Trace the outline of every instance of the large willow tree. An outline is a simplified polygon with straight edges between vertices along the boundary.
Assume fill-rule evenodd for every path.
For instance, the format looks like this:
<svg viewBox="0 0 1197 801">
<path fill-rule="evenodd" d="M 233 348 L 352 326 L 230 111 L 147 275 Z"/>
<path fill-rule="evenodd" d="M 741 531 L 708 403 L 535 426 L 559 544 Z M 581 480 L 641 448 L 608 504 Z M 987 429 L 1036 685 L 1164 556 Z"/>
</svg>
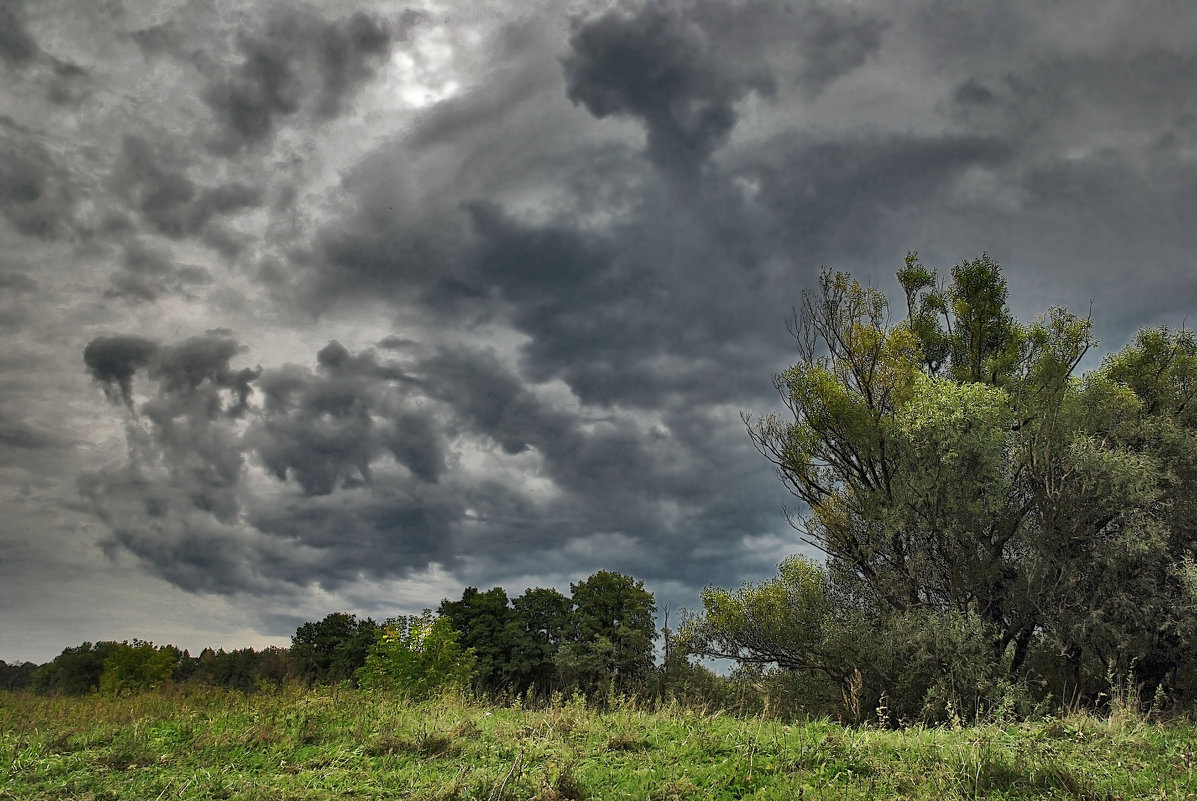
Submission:
<svg viewBox="0 0 1197 801">
<path fill-rule="evenodd" d="M 775 580 L 731 592 L 711 587 L 703 596 L 705 611 L 684 627 L 692 652 L 812 672 L 899 703 L 906 714 L 927 714 L 945 699 L 982 711 L 1005 686 L 1067 702 L 1098 702 L 1112 672 L 1179 696 L 1193 693 L 1194 571 L 1191 563 L 1197 514 L 1197 344 L 1189 331 L 1147 330 L 1089 375 L 1076 376 L 1077 366 L 1094 344 L 1089 320 L 1054 307 L 1030 324 L 1012 318 L 1001 268 L 987 256 L 955 266 L 944 282 L 910 254 L 898 276 L 905 293 L 905 316 L 895 322 L 886 295 L 841 273 L 824 273 L 816 293 L 806 294 L 791 327 L 798 344 L 798 362 L 775 380 L 786 412 L 746 419 L 754 442 L 798 502 L 790 518 L 804 540 L 827 556 L 823 565 L 789 560 Z"/>
</svg>

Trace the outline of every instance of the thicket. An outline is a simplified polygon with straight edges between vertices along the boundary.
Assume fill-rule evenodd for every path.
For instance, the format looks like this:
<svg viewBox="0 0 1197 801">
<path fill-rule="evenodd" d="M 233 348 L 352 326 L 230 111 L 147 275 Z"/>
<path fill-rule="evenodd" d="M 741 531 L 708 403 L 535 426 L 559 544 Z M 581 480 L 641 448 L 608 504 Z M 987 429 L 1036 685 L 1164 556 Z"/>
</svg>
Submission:
<svg viewBox="0 0 1197 801">
<path fill-rule="evenodd" d="M 732 591 L 709 587 L 701 611 L 681 628 L 690 652 L 785 670 L 812 695 L 839 696 L 857 719 L 879 709 L 898 722 L 980 718 L 998 712 L 1106 706 L 1113 688 L 1130 686 L 1147 703 L 1188 707 L 1197 699 L 1197 570 L 1197 341 L 1189 330 L 1146 329 L 1086 375 L 1075 371 L 1095 342 L 1090 320 L 1053 307 L 1029 324 L 1011 316 L 1002 269 L 987 256 L 955 266 L 943 282 L 911 253 L 898 277 L 905 294 L 906 317 L 893 322 L 887 297 L 841 273 L 824 273 L 817 293 L 806 295 L 792 326 L 800 359 L 775 382 L 787 411 L 746 420 L 753 440 L 800 505 L 790 518 L 803 539 L 826 557 L 821 563 L 797 557 L 782 564 L 776 578 Z"/>
</svg>

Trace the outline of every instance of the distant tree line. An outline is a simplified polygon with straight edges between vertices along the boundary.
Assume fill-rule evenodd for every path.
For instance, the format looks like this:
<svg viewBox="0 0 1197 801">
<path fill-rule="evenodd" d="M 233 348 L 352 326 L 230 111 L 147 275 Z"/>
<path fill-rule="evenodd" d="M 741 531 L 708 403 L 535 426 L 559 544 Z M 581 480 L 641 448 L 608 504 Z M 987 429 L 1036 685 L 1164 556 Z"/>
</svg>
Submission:
<svg viewBox="0 0 1197 801">
<path fill-rule="evenodd" d="M 46 695 L 83 695 L 94 692 L 118 695 L 124 693 L 161 688 L 168 684 L 188 683 L 251 691 L 265 684 L 280 684 L 294 676 L 287 649 L 269 647 L 260 651 L 248 648 L 228 652 L 206 648 L 196 657 L 171 645 L 156 646 L 151 642 L 136 639 L 131 642 L 102 641 L 69 647 L 44 666 L 28 662 L 11 665 L 0 662 L 0 688 L 9 690 L 28 689 Z"/>
<path fill-rule="evenodd" d="M 484 592 L 469 586 L 458 601 L 443 600 L 437 612 L 379 622 L 340 611 L 298 626 L 289 649 L 204 650 L 198 655 L 145 641 L 84 643 L 67 649 L 46 665 L 0 663 L 0 687 L 49 694 L 80 695 L 95 692 L 117 694 L 158 688 L 170 683 L 223 687 L 246 692 L 292 680 L 310 685 L 348 683 L 413 692 L 430 692 L 450 682 L 483 694 L 582 693 L 596 698 L 615 690 L 630 693 L 647 691 L 657 671 L 654 658 L 656 600 L 640 581 L 618 572 L 600 571 L 571 586 L 569 597 L 554 589 L 531 588 L 511 601 L 501 586 Z"/>
</svg>

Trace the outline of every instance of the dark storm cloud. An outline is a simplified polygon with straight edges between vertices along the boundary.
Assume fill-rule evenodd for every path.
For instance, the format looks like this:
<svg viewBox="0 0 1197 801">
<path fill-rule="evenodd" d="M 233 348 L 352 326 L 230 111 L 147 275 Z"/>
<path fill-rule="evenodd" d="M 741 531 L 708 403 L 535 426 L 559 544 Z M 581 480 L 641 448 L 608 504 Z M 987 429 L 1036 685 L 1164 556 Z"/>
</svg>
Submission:
<svg viewBox="0 0 1197 801">
<path fill-rule="evenodd" d="M 759 502 L 772 488 L 765 473 L 749 469 L 731 476 L 722 467 L 741 459 L 751 448 L 733 447 L 716 455 L 728 442 L 723 435 L 730 421 L 711 417 L 703 410 L 670 413 L 667 425 L 644 426 L 622 416 L 569 413 L 541 400 L 521 377 L 501 367 L 489 353 L 456 349 L 438 353 L 412 369 L 422 389 L 445 404 L 460 424 L 492 441 L 508 454 L 531 454 L 540 462 L 536 473 L 554 487 L 555 497 L 546 501 L 490 487 L 471 494 L 470 505 L 475 511 L 472 525 L 486 534 L 470 555 L 493 570 L 567 572 L 596 536 L 603 542 L 623 542 L 624 551 L 603 551 L 604 564 L 642 576 L 685 575 L 699 582 L 711 580 L 712 570 L 702 557 L 691 555 L 697 542 L 741 537 L 760 531 L 765 518 L 776 514 L 775 504 Z M 723 485 L 714 494 L 705 474 Z M 494 563 L 484 561 L 492 553 Z"/>
<path fill-rule="evenodd" d="M 1042 311 L 1036 299 L 1045 295 L 1076 310 L 1093 304 L 1094 322 L 1104 348 L 1119 348 L 1141 324 L 1181 325 L 1196 287 L 1191 271 L 1173 266 L 1188 263 L 1193 241 L 1190 221 L 1197 212 L 1193 159 L 1197 97 L 1187 88 L 1197 80 L 1197 60 L 1188 50 L 1158 43 L 1161 19 L 1149 14 L 1135 15 L 1116 31 L 1092 31 L 1087 45 L 1040 53 L 1014 63 L 980 44 L 986 25 L 1027 31 L 1031 17 L 1013 7 L 994 12 L 1003 20 L 968 14 L 957 15 L 941 45 L 956 53 L 956 35 L 977 46 L 969 63 L 970 77 L 955 86 L 948 111 L 956 125 L 1004 145 L 1010 157 L 991 166 L 986 183 L 973 189 L 973 210 L 963 204 L 925 212 L 926 216 L 958 215 L 933 242 L 946 258 L 958 257 L 962 247 L 975 251 L 1000 247 L 1019 260 L 1008 263 L 1012 285 L 1032 314 Z M 1177 40 L 1196 30 L 1197 16 L 1169 18 L 1166 29 L 1175 27 Z M 920 31 L 924 37 L 942 38 L 931 25 Z"/>
<path fill-rule="evenodd" d="M 268 415 L 253 435 L 257 453 L 266 467 L 280 480 L 294 479 L 307 495 L 328 495 L 338 488 L 370 482 L 372 461 L 380 454 L 386 435 L 375 422 L 374 412 L 380 411 L 392 377 L 369 356 L 353 358 L 339 343 L 332 342 L 317 354 L 318 369 L 314 375 L 295 366 L 265 373 L 261 380 Z M 420 460 L 414 449 L 404 455 L 413 456 L 423 478 L 435 480 L 435 469 L 430 462 Z"/>
<path fill-rule="evenodd" d="M 394 297 L 404 296 L 433 309 L 451 310 L 461 302 L 484 297 L 486 289 L 474 284 L 463 262 L 466 230 L 462 220 L 449 216 L 435 216 L 418 209 L 405 209 L 394 213 L 386 206 L 365 202 L 358 217 L 324 229 L 318 234 L 315 258 L 307 258 L 306 281 L 301 290 L 305 302 L 319 309 L 338 299 L 385 296 Z"/>
<path fill-rule="evenodd" d="M 130 412 L 125 421 L 129 448 L 129 464 L 82 475 L 78 487 L 96 515 L 110 527 L 111 537 L 105 546 L 125 548 L 146 561 L 162 576 L 186 589 L 231 592 L 264 581 L 255 564 L 270 554 L 276 543 L 248 539 L 237 521 L 245 462 L 238 427 L 259 369 L 231 367 L 230 362 L 243 348 L 219 331 L 166 346 L 132 336 L 98 338 L 89 343 L 83 355 L 94 377 L 103 382 L 110 399 L 119 394 Z M 139 407 L 133 404 L 133 382 L 142 373 L 155 389 Z"/>
<path fill-rule="evenodd" d="M 188 590 L 260 592 L 286 585 L 340 587 L 364 575 L 386 579 L 439 566 L 467 570 L 504 563 L 514 576 L 534 562 L 543 570 L 570 572 L 581 554 L 598 543 L 624 542 L 628 549 L 604 564 L 648 575 L 709 575 L 708 567 L 674 550 L 685 540 L 748 535 L 723 508 L 731 499 L 760 498 L 755 477 L 731 482 L 715 495 L 694 480 L 696 467 L 710 464 L 712 432 L 688 414 L 675 414 L 669 428 L 557 409 L 489 352 L 458 348 L 436 350 L 401 369 L 369 351 L 354 354 L 334 341 L 317 353 L 315 370 L 293 365 L 259 373 L 228 366 L 239 347 L 227 336 L 212 335 L 161 347 L 131 338 L 110 338 L 90 344 L 92 373 L 118 386 L 142 372 L 152 388 L 130 422 L 130 463 L 84 476 L 79 488 L 111 530 L 110 546 L 133 552 L 158 574 Z M 496 450 L 501 459 L 531 459 L 550 494 L 525 486 L 517 474 L 490 474 L 460 465 L 461 449 Z M 248 466 L 259 465 L 283 487 L 295 488 L 283 501 L 245 492 Z M 251 391 L 262 400 L 243 430 L 236 422 Z M 681 502 L 689 508 L 681 519 L 675 511 Z"/>
<path fill-rule="evenodd" d="M 732 172 L 708 169 L 706 185 L 679 197 L 633 167 L 627 150 L 581 145 L 542 180 L 552 181 L 569 198 L 548 222 L 530 223 L 495 202 L 478 198 L 434 213 L 403 197 L 403 190 L 378 191 L 376 183 L 402 187 L 404 179 L 380 154 L 368 157 L 361 172 L 379 176 L 362 184 L 356 214 L 319 234 L 323 259 L 311 265 L 311 297 L 325 305 L 340 297 L 363 294 L 421 300 L 423 309 L 440 308 L 459 321 L 473 299 L 499 299 L 506 305 L 486 307 L 488 319 L 506 311 L 516 329 L 527 335 L 521 366 L 532 381 L 563 378 L 582 402 L 654 407 L 672 394 L 727 400 L 738 396 L 754 360 L 739 358 L 760 342 L 766 324 L 780 326 L 791 301 L 760 305 L 762 295 L 777 299 L 794 292 L 793 253 L 803 252 L 813 261 L 820 251 L 791 233 L 794 228 L 823 234 L 846 208 L 824 209 L 814 200 L 777 211 L 761 198 L 747 201 L 732 183 L 745 177 L 760 182 L 743 154 L 728 157 Z M 653 160 L 692 173 L 726 138 L 737 118 L 736 105 L 749 93 L 770 87 L 768 66 L 752 48 L 762 39 L 772 47 L 785 40 L 784 32 L 804 31 L 811 63 L 787 64 L 807 92 L 857 67 L 876 49 L 883 26 L 872 19 L 837 15 L 814 5 L 789 15 L 771 4 L 742 4 L 733 15 L 716 3 L 654 4 L 611 13 L 577 26 L 565 64 L 567 93 L 597 114 L 624 114 L 642 120 L 648 129 Z M 948 144 L 946 165 L 933 164 L 938 140 L 898 142 L 890 147 L 861 139 L 819 152 L 822 142 L 806 139 L 801 154 L 781 155 L 782 142 L 765 143 L 771 158 L 795 161 L 776 165 L 775 192 L 818 190 L 823 197 L 844 197 L 857 222 L 866 224 L 907 189 L 938 190 L 971 163 L 995 159 L 993 143 Z M 815 68 L 819 48 L 852 50 L 845 40 L 857 41 L 856 56 Z M 615 208 L 625 212 L 607 223 L 581 218 Z M 711 310 L 709 299 L 715 286 L 722 303 Z M 476 104 L 457 110 L 472 121 Z M 815 263 L 801 265 L 804 273 L 818 272 Z M 905 175 L 900 170 L 906 156 L 913 160 Z M 707 118 L 728 123 L 705 127 Z"/>
<path fill-rule="evenodd" d="M 186 39 L 180 31 L 175 26 L 168 23 L 165 23 L 133 31 L 129 36 L 147 58 L 170 54 L 180 57 L 184 56 L 184 47 Z"/>
<path fill-rule="evenodd" d="M 941 200 L 970 167 L 997 167 L 1010 159 L 1010 148 L 1000 141 L 973 137 L 918 137 L 852 138 L 834 142 L 785 135 L 727 160 L 727 171 L 711 173 L 705 191 L 680 198 L 647 187 L 623 201 L 637 212 L 627 220 L 596 227 L 562 215 L 557 222 L 535 225 L 519 221 L 492 204 L 468 205 L 475 245 L 471 284 L 490 288 L 510 304 L 511 323 L 530 338 L 520 349 L 527 375 L 536 380 L 563 379 L 583 402 L 657 408 L 674 397 L 705 402 L 746 402 L 765 389 L 752 375 L 766 376 L 784 347 L 775 335 L 805 281 L 813 278 L 836 251 L 895 260 L 909 243 L 897 243 L 891 252 L 878 252 L 878 233 L 890 209 Z M 733 188 L 740 183 L 753 187 L 749 198 Z"/>
<path fill-rule="evenodd" d="M 262 371 L 254 368 L 232 369 L 229 361 L 243 350 L 234 340 L 217 331 L 168 346 L 137 336 L 97 337 L 84 348 L 84 361 L 93 377 L 101 383 L 109 400 L 123 402 L 133 416 L 150 421 L 155 444 L 176 468 L 175 479 L 183 480 L 183 472 L 196 481 L 191 494 L 207 508 L 228 511 L 232 503 L 226 492 L 239 478 L 241 459 L 231 433 L 212 424 L 236 419 L 244 415 L 253 384 Z M 156 384 L 157 391 L 138 408 L 133 403 L 133 381 L 140 370 Z"/>
<path fill-rule="evenodd" d="M 286 593 L 291 586 L 277 577 L 278 568 L 295 564 L 287 543 L 265 537 L 221 517 L 190 494 L 186 486 L 169 477 L 159 476 L 134 463 L 122 468 L 87 473 L 79 478 L 78 489 L 110 532 L 99 544 L 109 552 L 127 551 L 140 559 L 150 572 L 187 591 L 218 593 Z"/>
<path fill-rule="evenodd" d="M 443 351 L 420 363 L 418 375 L 419 386 L 431 396 L 449 405 L 458 419 L 470 429 L 491 439 L 509 454 L 518 454 L 538 445 L 543 452 L 545 443 L 557 440 L 572 427 L 572 421 L 565 415 L 550 412 L 543 407 L 521 378 L 502 367 L 493 354 L 456 349 Z"/>
<path fill-rule="evenodd" d="M 736 104 L 753 91 L 771 96 L 775 87 L 771 74 L 762 66 L 745 67 L 713 51 L 712 34 L 686 16 L 687 6 L 651 2 L 632 14 L 620 9 L 581 25 L 571 36 L 571 52 L 564 62 L 568 96 L 600 119 L 611 116 L 629 116 L 640 120 L 646 127 L 648 156 L 659 168 L 690 175 L 728 138 L 738 119 Z"/>
<path fill-rule="evenodd" d="M 356 85 L 370 79 L 374 71 L 374 63 L 378 57 L 385 55 L 391 44 L 391 34 L 381 22 L 357 11 L 344 25 L 329 24 L 317 33 L 318 51 L 321 68 L 322 85 L 316 108 L 317 114 L 323 117 L 334 117 L 340 113 L 343 99 L 352 93 Z M 420 17 L 410 10 L 401 20 L 404 27 L 413 23 Z"/>
<path fill-rule="evenodd" d="M 1042 56 L 1018 69 L 987 70 L 987 74 L 968 78 L 956 90 L 954 101 L 983 115 L 976 118 L 976 125 L 996 127 L 995 133 L 1024 136 L 1029 156 L 1035 154 L 1034 146 L 1057 143 L 1037 138 L 1077 126 L 1077 141 L 1083 140 L 1084 127 L 1097 124 L 1122 132 L 1136 130 L 1151 131 L 1158 135 L 1189 127 L 1187 118 L 1197 109 L 1197 102 L 1185 88 L 1197 79 L 1197 58 L 1190 53 L 1158 49 L 1139 51 L 1128 48 L 1126 52 Z M 1115 147 L 1135 146 L 1134 139 L 1109 143 Z"/>
<path fill-rule="evenodd" d="M 797 46 L 800 56 L 800 67 L 796 78 L 807 97 L 817 96 L 838 79 L 860 67 L 879 50 L 883 34 L 887 26 L 882 20 L 858 14 L 854 9 L 813 5 L 799 16 Z"/>
<path fill-rule="evenodd" d="M 199 235 L 217 218 L 230 216 L 262 204 L 262 190 L 239 182 L 231 182 L 211 187 L 199 187 L 187 174 L 187 160 L 172 153 L 170 148 L 157 145 L 146 138 L 130 135 L 125 137 L 118 181 L 131 209 L 137 212 L 156 232 L 173 239 Z"/>
<path fill-rule="evenodd" d="M 837 79 L 861 66 L 880 46 L 884 23 L 848 10 L 801 4 L 797 7 L 771 2 L 710 2 L 703 0 L 646 3 L 635 10 L 618 9 L 578 25 L 570 40 L 571 51 L 564 61 L 568 97 L 598 118 L 625 116 L 639 120 L 646 128 L 648 156 L 658 167 L 682 175 L 693 174 L 728 138 L 740 119 L 738 104 L 752 93 L 774 99 L 778 88 L 778 68 L 809 97 L 816 97 Z M 770 50 L 782 46 L 791 51 L 774 60 L 782 66 L 770 66 Z"/>
<path fill-rule="evenodd" d="M 16 272 L 12 273 L 0 273 L 0 289 L 12 296 L 24 294 L 34 291 L 37 287 L 37 283 L 27 275 L 23 273 Z"/>
<path fill-rule="evenodd" d="M 407 29 L 421 18 L 414 11 L 402 14 L 393 33 L 390 24 L 359 12 L 340 22 L 326 22 L 303 12 L 287 10 L 273 14 L 262 32 L 242 34 L 237 44 L 242 64 L 226 79 L 207 87 L 202 98 L 216 114 L 222 129 L 216 148 L 227 155 L 272 139 L 280 120 L 296 115 L 306 104 L 317 119 L 331 118 L 341 113 L 345 101 L 363 84 L 370 80 L 389 52 L 395 37 L 405 38 Z M 143 32 L 141 46 L 152 51 L 169 48 L 173 43 L 165 33 Z"/>
<path fill-rule="evenodd" d="M 111 529 L 110 547 L 132 551 L 157 573 L 185 589 L 215 592 L 256 592 L 320 582 L 333 587 L 365 572 L 380 577 L 452 558 L 448 525 L 463 515 L 461 489 L 448 493 L 435 487 L 444 466 L 444 436 L 416 408 L 404 403 L 401 370 L 378 362 L 371 352 L 354 355 L 333 341 L 316 355 L 317 370 L 293 366 L 264 371 L 229 366 L 241 346 L 218 332 L 168 346 L 123 336 L 92 341 L 85 357 L 93 373 L 131 398 L 133 376 L 142 372 L 151 390 L 128 422 L 130 460 L 127 466 L 90 473 L 80 480 L 80 490 Z M 245 493 L 245 465 L 252 460 L 285 485 L 297 486 L 301 492 L 279 506 Z M 410 472 L 375 482 L 371 465 L 389 453 Z M 263 402 L 246 427 L 239 424 L 255 387 Z"/>
<path fill-rule="evenodd" d="M 478 282 L 494 287 L 512 304 L 514 325 L 532 337 L 523 351 L 535 377 L 546 380 L 560 369 L 555 357 L 568 354 L 574 365 L 582 365 L 636 348 L 636 342 L 644 343 L 642 327 L 651 322 L 633 313 L 640 304 L 662 300 L 660 278 L 634 258 L 630 259 L 612 244 L 612 231 L 585 232 L 568 223 L 534 226 L 519 223 L 491 204 L 473 204 L 468 208 L 478 245 L 475 264 Z M 584 387 L 577 380 L 569 383 L 585 402 L 604 402 L 601 386 Z"/>
<path fill-rule="evenodd" d="M 975 78 L 970 78 L 958 86 L 953 96 L 954 102 L 964 105 L 984 105 L 992 101 L 995 97 L 994 93 Z"/>
<path fill-rule="evenodd" d="M 122 402 L 131 409 L 133 403 L 132 392 L 132 381 L 136 371 L 148 365 L 158 349 L 157 343 L 142 337 L 132 336 L 97 337 L 88 343 L 83 352 L 84 361 L 94 379 L 102 384 L 106 396 L 113 402 Z"/>
<path fill-rule="evenodd" d="M 925 203 L 942 203 L 962 174 L 971 167 L 996 168 L 1009 163 L 1015 154 L 1010 145 L 995 137 L 967 136 L 918 136 L 897 134 L 881 137 L 854 137 L 832 142 L 786 135 L 764 145 L 737 164 L 737 174 L 756 185 L 755 205 L 771 224 L 771 238 L 783 249 L 828 257 L 837 252 L 855 257 L 885 257 L 874 250 L 882 216 L 904 207 L 916 208 Z"/>
<path fill-rule="evenodd" d="M 231 150 L 266 139 L 274 133 L 275 117 L 293 114 L 299 109 L 300 85 L 291 65 L 293 56 L 286 52 L 286 46 L 275 49 L 251 40 L 242 44 L 245 60 L 236 78 L 231 82 L 214 86 L 206 92 L 205 99 L 227 128 L 226 147 Z"/>
<path fill-rule="evenodd" d="M 550 488 L 521 490 L 497 480 L 467 479 L 462 518 L 453 528 L 460 551 L 442 550 L 437 562 L 458 572 L 464 583 L 483 576 L 492 583 L 502 576 L 575 572 L 583 564 L 625 570 L 646 578 L 667 575 L 712 578 L 711 567 L 693 547 L 708 538 L 736 538 L 744 535 L 743 520 L 733 523 L 722 515 L 707 516 L 728 498 L 751 502 L 761 494 L 751 488 L 754 476 L 725 483 L 726 497 L 690 483 L 690 469 L 704 457 L 665 428 L 641 426 L 628 419 L 565 411 L 545 402 L 519 376 L 500 367 L 490 353 L 457 349 L 438 353 L 413 369 L 421 388 L 444 403 L 452 429 L 484 437 L 507 454 L 531 460 L 538 478 Z M 450 470 L 448 481 L 462 481 Z"/>
<path fill-rule="evenodd" d="M 422 296 L 426 310 L 461 286 L 457 299 L 488 298 L 487 317 L 505 318 L 528 339 L 520 346 L 522 380 L 563 379 L 582 402 L 654 409 L 676 397 L 694 402 L 741 403 L 770 391 L 766 378 L 785 348 L 777 334 L 806 277 L 813 278 L 837 249 L 852 248 L 856 255 L 896 260 L 912 243 L 904 240 L 879 253 L 876 231 L 894 206 L 920 207 L 943 198 L 970 167 L 996 168 L 1010 159 L 1010 148 L 998 140 L 974 137 L 892 135 L 827 141 L 809 137 L 781 136 L 726 159 L 725 167 L 709 174 L 703 190 L 680 197 L 653 180 L 624 181 L 621 168 L 598 169 L 608 151 L 579 152 L 572 166 L 555 177 L 573 193 L 550 222 L 528 223 L 493 202 L 469 202 L 449 216 L 419 224 L 367 194 L 351 219 L 320 234 L 328 261 L 315 275 L 320 303 L 364 293 L 403 300 Z M 596 196 L 629 213 L 598 224 L 584 218 Z M 445 319 L 469 320 L 459 303 Z"/>
<path fill-rule="evenodd" d="M 608 404 L 626 399 L 645 376 L 635 376 L 637 356 L 667 348 L 662 336 L 678 307 L 679 297 L 670 297 L 672 265 L 653 264 L 648 253 L 638 252 L 644 230 L 623 229 L 588 232 L 566 222 L 544 226 L 531 226 L 517 222 L 492 205 L 476 204 L 469 209 L 478 245 L 475 264 L 478 282 L 495 287 L 512 306 L 512 323 L 531 338 L 521 351 L 530 374 L 539 381 L 562 376 L 583 402 Z M 657 315 L 640 313 L 652 308 Z M 672 287 L 684 293 L 683 285 Z"/>
<path fill-rule="evenodd" d="M 262 371 L 252 368 L 232 369 L 229 362 L 244 349 L 233 339 L 222 332 L 214 332 L 203 336 L 191 338 L 177 345 L 161 348 L 150 366 L 150 375 L 159 381 L 159 399 L 171 401 L 170 406 L 186 404 L 188 408 L 205 410 L 211 419 L 222 415 L 237 417 L 245 412 L 248 398 L 252 391 L 251 384 Z M 195 400 L 202 401 L 198 407 L 192 405 Z"/>
<path fill-rule="evenodd" d="M 243 349 L 232 339 L 219 332 L 189 339 L 177 345 L 165 346 L 143 337 L 128 335 L 94 338 L 83 350 L 84 361 L 93 377 L 102 384 L 110 401 L 121 401 L 132 409 L 132 382 L 138 371 L 143 370 L 158 383 L 158 393 L 147 408 L 151 417 L 185 407 L 188 414 L 213 419 L 223 414 L 234 417 L 242 414 L 251 391 L 250 384 L 261 372 L 252 368 L 232 369 L 228 362 Z"/>
<path fill-rule="evenodd" d="M 29 32 L 25 20 L 25 0 L 0 0 L 0 58 L 10 65 L 19 66 L 30 62 L 39 51 L 37 44 Z"/>
</svg>

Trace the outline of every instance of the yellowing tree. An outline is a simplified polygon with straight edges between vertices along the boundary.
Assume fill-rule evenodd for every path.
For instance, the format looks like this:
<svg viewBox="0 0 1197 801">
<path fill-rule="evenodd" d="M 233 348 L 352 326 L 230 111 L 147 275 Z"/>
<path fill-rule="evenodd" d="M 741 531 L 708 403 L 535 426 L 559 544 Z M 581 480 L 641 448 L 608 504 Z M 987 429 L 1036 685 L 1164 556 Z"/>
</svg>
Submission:
<svg viewBox="0 0 1197 801">
<path fill-rule="evenodd" d="M 474 658 L 472 653 L 459 647 L 456 633 L 447 617 L 434 618 L 430 611 L 422 615 L 391 618 L 380 629 L 375 642 L 368 652 L 365 663 L 357 672 L 358 683 L 363 688 L 395 691 L 410 697 L 423 698 L 445 689 L 468 687 L 473 674 Z"/>
<path fill-rule="evenodd" d="M 115 644 L 103 663 L 103 671 L 100 677 L 99 689 L 103 694 L 114 695 L 156 689 L 170 681 L 179 662 L 180 652 L 172 646 L 157 648 L 152 643 L 135 639 L 131 644 L 127 642 Z"/>
</svg>

